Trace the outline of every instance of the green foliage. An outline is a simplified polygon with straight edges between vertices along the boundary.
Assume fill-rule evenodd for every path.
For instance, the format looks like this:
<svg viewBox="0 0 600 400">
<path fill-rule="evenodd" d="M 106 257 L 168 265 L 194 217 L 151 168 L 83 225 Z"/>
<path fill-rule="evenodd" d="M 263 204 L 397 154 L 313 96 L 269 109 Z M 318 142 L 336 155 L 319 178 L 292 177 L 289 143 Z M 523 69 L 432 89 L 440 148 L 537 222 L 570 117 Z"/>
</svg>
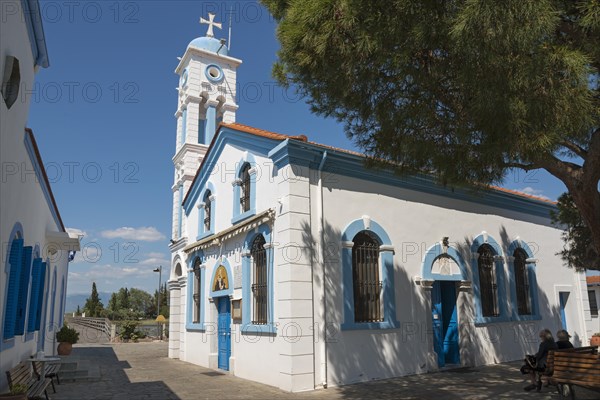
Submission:
<svg viewBox="0 0 600 400">
<path fill-rule="evenodd" d="M 169 294 L 166 283 L 160 287 L 160 309 L 158 313 L 154 312 L 156 313 L 152 314 L 156 317 L 158 315 L 163 315 L 167 320 L 169 317 Z M 156 311 L 156 305 L 157 301 L 158 291 L 155 291 L 154 295 L 153 306 L 154 311 Z"/>
<path fill-rule="evenodd" d="M 78 304 L 76 312 L 76 316 L 80 316 L 81 314 L 80 306 Z"/>
<path fill-rule="evenodd" d="M 334 118 L 344 123 L 346 133 L 368 155 L 368 165 L 393 167 L 398 173 L 428 173 L 444 184 L 475 186 L 499 183 L 512 168 L 545 169 L 562 181 L 572 193 L 584 219 L 591 228 L 600 215 L 600 195 L 597 190 L 600 166 L 600 3 L 596 0 L 566 1 L 562 0 L 442 1 L 402 0 L 370 1 L 348 0 L 261 0 L 278 21 L 277 35 L 281 45 L 272 73 L 282 85 L 296 88 L 316 114 Z M 593 245 L 600 254 L 600 229 L 592 229 Z"/>
<path fill-rule="evenodd" d="M 125 341 L 130 340 L 137 342 L 138 340 L 146 337 L 146 335 L 142 332 L 137 329 L 140 324 L 136 321 L 124 321 L 120 323 L 120 331 L 119 335 L 121 339 Z"/>
<path fill-rule="evenodd" d="M 87 317 L 100 317 L 102 313 L 103 309 L 103 305 L 99 298 L 95 282 L 93 282 L 92 287 L 92 291 L 90 297 L 87 299 L 83 309 Z"/>
<path fill-rule="evenodd" d="M 15 384 L 13 384 L 11 388 L 9 393 L 12 395 L 24 394 L 27 393 L 28 388 L 27 385 L 19 383 Z"/>
<path fill-rule="evenodd" d="M 580 214 L 572 197 L 569 193 L 564 193 L 559 197 L 557 205 L 558 211 L 552 213 L 552 221 L 558 227 L 564 229 L 562 236 L 565 243 L 563 250 L 558 253 L 561 257 L 569 266 L 581 271 L 586 270 L 600 270 L 599 258 L 592 244 L 591 232 L 584 222 Z"/>
<path fill-rule="evenodd" d="M 58 342 L 64 342 L 68 343 L 75 344 L 77 343 L 79 338 L 79 334 L 75 329 L 71 328 L 70 328 L 65 324 L 56 334 L 56 338 Z"/>
</svg>

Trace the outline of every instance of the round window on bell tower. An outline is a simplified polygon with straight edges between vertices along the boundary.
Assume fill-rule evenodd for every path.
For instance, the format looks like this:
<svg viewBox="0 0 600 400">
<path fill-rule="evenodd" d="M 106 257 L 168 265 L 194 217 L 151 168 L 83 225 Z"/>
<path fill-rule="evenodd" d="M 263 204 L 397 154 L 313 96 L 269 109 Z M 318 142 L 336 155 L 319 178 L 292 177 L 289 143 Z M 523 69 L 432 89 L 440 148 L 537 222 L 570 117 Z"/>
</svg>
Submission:
<svg viewBox="0 0 600 400">
<path fill-rule="evenodd" d="M 212 64 L 207 66 L 205 72 L 206 76 L 210 81 L 215 82 L 219 82 L 223 79 L 224 75 L 223 70 L 218 65 Z"/>
</svg>

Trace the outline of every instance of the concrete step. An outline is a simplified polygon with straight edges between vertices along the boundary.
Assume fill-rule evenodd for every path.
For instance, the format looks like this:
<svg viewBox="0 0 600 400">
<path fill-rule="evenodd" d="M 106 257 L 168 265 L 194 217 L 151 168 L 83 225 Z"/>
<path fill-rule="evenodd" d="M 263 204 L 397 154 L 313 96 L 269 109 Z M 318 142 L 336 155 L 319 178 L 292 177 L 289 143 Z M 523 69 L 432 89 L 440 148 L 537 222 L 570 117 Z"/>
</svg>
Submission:
<svg viewBox="0 0 600 400">
<path fill-rule="evenodd" d="M 97 381 L 101 379 L 100 369 L 98 365 L 86 360 L 70 360 L 66 362 L 63 361 L 59 374 L 61 381 L 70 382 L 88 382 Z"/>
</svg>

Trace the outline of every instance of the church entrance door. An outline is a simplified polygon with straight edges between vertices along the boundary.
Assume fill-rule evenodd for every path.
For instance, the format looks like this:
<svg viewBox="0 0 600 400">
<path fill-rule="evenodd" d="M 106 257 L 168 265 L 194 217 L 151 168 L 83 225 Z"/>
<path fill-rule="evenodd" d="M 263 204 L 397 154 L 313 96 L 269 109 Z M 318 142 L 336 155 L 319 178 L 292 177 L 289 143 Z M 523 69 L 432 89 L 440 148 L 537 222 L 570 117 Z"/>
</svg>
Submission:
<svg viewBox="0 0 600 400">
<path fill-rule="evenodd" d="M 438 356 L 438 367 L 443 367 L 447 364 L 459 364 L 460 360 L 458 336 L 458 326 L 456 300 L 456 287 L 454 281 L 436 281 L 433 286 L 432 293 L 432 303 L 433 333 L 434 349 Z"/>
<path fill-rule="evenodd" d="M 220 297 L 218 301 L 218 368 L 227 371 L 229 370 L 229 360 L 231 353 L 231 321 L 230 302 L 229 297 Z"/>
</svg>

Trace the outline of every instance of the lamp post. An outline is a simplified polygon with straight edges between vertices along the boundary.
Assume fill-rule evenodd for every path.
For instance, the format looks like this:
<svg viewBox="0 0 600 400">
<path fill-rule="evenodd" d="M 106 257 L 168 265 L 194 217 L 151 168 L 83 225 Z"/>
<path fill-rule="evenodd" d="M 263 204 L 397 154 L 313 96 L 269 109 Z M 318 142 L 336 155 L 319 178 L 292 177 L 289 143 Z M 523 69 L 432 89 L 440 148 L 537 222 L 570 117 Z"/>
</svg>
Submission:
<svg viewBox="0 0 600 400">
<path fill-rule="evenodd" d="M 157 296 L 157 316 L 160 315 L 160 296 L 161 284 L 162 266 L 159 266 L 159 267 L 153 270 L 153 272 L 158 272 L 159 274 L 159 280 Z"/>
</svg>

